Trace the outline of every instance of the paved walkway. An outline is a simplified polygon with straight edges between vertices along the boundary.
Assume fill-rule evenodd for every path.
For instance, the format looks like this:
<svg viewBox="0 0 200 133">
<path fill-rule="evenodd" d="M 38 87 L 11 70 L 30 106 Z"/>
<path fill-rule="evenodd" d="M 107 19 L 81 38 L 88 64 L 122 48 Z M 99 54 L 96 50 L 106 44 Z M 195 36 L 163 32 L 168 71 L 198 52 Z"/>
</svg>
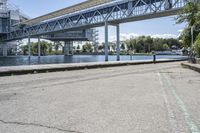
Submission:
<svg viewBox="0 0 200 133">
<path fill-rule="evenodd" d="M 0 77 L 0 133 L 199 133 L 200 123 L 200 74 L 191 70 L 182 68 L 180 63 L 173 63 L 151 64 L 131 66 L 115 67 L 96 69 L 59 72 L 4 77 Z"/>
</svg>

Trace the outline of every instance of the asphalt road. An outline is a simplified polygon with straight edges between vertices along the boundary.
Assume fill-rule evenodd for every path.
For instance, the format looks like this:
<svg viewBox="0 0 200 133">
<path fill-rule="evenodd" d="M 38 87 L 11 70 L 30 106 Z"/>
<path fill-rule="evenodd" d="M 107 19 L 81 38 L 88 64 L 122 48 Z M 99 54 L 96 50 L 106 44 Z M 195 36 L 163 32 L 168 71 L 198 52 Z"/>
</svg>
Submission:
<svg viewBox="0 0 200 133">
<path fill-rule="evenodd" d="M 0 77 L 0 133 L 200 133 L 200 74 L 191 70 L 182 68 L 179 63 L 169 63 L 129 66 L 84 70 L 49 73 L 4 77 Z"/>
</svg>

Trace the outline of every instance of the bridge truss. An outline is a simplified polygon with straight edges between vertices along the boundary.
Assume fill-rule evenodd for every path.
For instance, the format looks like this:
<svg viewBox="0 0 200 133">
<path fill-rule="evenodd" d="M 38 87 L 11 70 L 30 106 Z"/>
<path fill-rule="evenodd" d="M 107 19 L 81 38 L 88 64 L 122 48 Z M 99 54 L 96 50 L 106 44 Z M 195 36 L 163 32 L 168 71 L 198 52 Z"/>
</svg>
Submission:
<svg viewBox="0 0 200 133">
<path fill-rule="evenodd" d="M 114 25 L 116 24 L 128 22 L 141 20 L 153 18 L 160 17 L 168 16 L 177 14 L 177 12 L 181 10 L 184 5 L 186 4 L 187 0 L 123 0 L 115 2 L 85 10 L 80 12 L 74 13 L 61 17 L 51 20 L 36 24 L 17 27 L 3 38 L 3 40 L 7 41 L 25 38 L 28 37 L 35 37 L 54 33 L 58 32 L 62 32 L 74 30 L 87 29 L 95 27 L 97 27 L 105 25 L 105 23 Z"/>
</svg>

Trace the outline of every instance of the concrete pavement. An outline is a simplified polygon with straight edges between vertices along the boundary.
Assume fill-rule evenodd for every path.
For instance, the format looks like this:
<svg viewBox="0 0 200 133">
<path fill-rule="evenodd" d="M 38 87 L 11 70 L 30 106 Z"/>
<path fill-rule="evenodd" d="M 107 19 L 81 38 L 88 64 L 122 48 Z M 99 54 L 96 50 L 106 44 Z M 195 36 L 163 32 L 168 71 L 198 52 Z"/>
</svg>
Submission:
<svg viewBox="0 0 200 133">
<path fill-rule="evenodd" d="M 0 133 L 134 133 L 144 133 L 148 132 L 153 133 L 199 133 L 200 123 L 200 74 L 191 70 L 182 68 L 180 63 L 173 63 L 151 64 L 131 66 L 115 67 L 95 69 L 87 69 L 83 70 L 45 73 L 30 75 L 24 75 L 5 77 L 0 77 Z"/>
</svg>

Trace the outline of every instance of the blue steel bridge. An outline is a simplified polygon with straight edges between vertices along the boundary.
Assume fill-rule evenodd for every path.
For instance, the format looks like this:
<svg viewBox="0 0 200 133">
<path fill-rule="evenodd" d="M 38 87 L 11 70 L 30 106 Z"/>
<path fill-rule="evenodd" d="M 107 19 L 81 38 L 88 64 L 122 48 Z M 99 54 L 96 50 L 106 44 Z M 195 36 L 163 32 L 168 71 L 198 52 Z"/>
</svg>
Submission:
<svg viewBox="0 0 200 133">
<path fill-rule="evenodd" d="M 20 39 L 29 38 L 29 44 L 30 42 L 30 38 L 39 38 L 38 40 L 43 37 L 48 38 L 49 36 L 53 37 L 57 34 L 65 33 L 73 31 L 85 31 L 92 28 L 103 26 L 105 26 L 105 59 L 107 62 L 108 58 L 108 25 L 116 26 L 117 35 L 116 33 L 117 41 L 116 39 L 117 47 L 117 60 L 120 60 L 119 52 L 120 50 L 120 25 L 118 24 L 149 19 L 168 16 L 175 15 L 179 12 L 188 1 L 189 0 L 88 0 L 88 1 L 51 13 L 43 16 L 15 24 L 10 26 L 10 31 L 6 34 L 0 35 L 2 41 L 6 42 Z"/>
</svg>

